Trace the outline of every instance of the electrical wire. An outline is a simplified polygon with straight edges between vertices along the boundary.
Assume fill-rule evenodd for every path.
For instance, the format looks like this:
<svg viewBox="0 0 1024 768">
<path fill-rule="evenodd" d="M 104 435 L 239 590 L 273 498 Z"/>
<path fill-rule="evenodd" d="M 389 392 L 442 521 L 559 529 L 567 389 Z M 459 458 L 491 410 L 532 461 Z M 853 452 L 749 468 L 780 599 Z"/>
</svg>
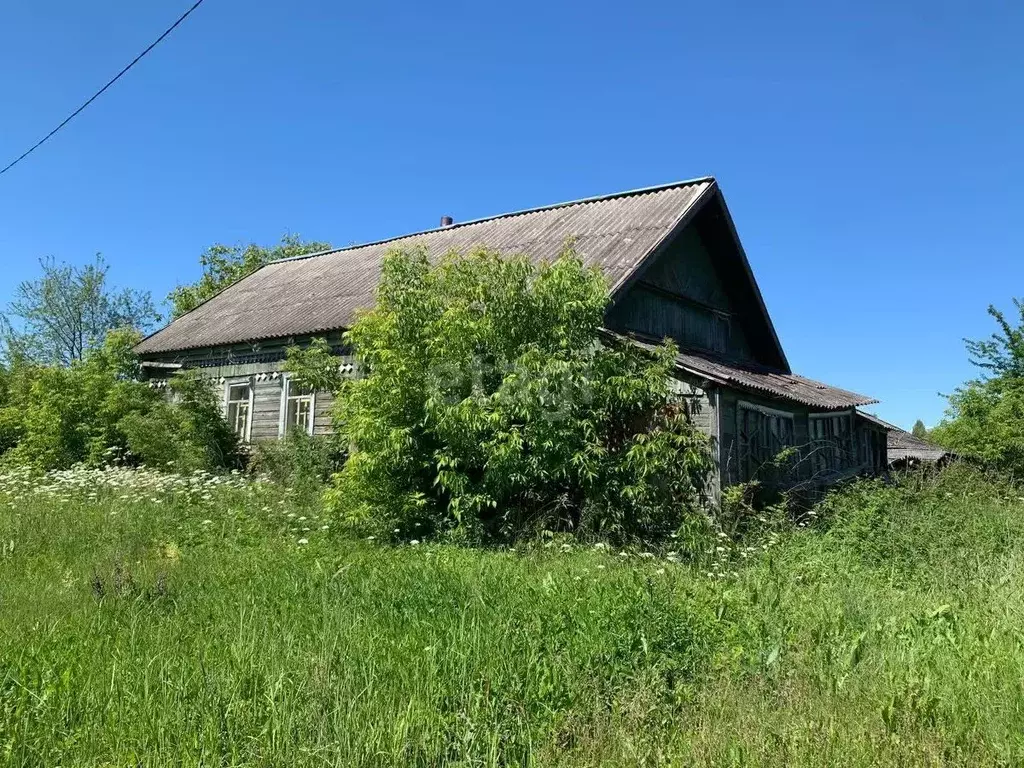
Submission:
<svg viewBox="0 0 1024 768">
<path fill-rule="evenodd" d="M 202 4 L 205 0 L 198 0 L 152 43 L 100 89 L 45 136 L 1 170 L 0 175 L 4 174 L 28 156 L 58 132 L 115 83 L 163 40 Z"/>
</svg>

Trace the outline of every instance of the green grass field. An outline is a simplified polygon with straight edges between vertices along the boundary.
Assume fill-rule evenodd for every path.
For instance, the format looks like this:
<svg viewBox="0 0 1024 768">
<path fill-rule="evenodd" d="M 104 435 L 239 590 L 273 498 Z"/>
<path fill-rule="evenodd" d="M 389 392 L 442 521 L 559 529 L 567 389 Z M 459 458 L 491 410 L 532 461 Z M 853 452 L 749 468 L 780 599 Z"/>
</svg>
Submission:
<svg viewBox="0 0 1024 768">
<path fill-rule="evenodd" d="M 956 468 L 937 482 L 910 479 L 899 487 L 862 486 L 834 500 L 812 525 L 738 543 L 721 538 L 704 563 L 680 564 L 668 552 L 627 554 L 554 540 L 526 551 L 477 551 L 427 543 L 394 547 L 343 539 L 312 508 L 296 506 L 276 487 L 231 478 L 162 476 L 144 471 L 73 472 L 41 478 L 19 473 L 0 475 L 0 764 L 16 766 L 243 765 L 1008 765 L 1024 763 L 1024 501 L 1015 490 Z"/>
</svg>

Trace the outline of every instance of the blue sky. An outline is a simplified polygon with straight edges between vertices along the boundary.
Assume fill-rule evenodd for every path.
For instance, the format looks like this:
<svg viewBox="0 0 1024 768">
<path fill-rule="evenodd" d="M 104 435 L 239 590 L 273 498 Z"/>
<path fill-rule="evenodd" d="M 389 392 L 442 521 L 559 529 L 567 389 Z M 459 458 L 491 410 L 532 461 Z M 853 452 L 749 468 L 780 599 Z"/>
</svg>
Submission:
<svg viewBox="0 0 1024 768">
<path fill-rule="evenodd" d="M 718 176 L 791 364 L 798 372 L 883 399 L 877 413 L 907 427 L 918 417 L 934 424 L 945 406 L 939 395 L 972 375 L 960 339 L 991 332 L 985 308 L 1024 294 L 1022 215 L 1024 166 L 1024 4 L 1011 2 L 688 2 L 344 3 L 322 1 L 208 0 L 185 24 L 62 132 L 0 180 L 0 301 L 6 301 L 19 280 L 34 276 L 41 255 L 80 263 L 102 251 L 117 283 L 151 289 L 156 296 L 198 276 L 199 253 L 212 242 L 275 242 L 285 231 L 342 245 L 432 227 L 444 213 L 457 220 L 708 174 Z M 5 3 L 0 11 L 0 162 L 2 166 L 49 130 L 192 4 L 186 0 Z"/>
</svg>

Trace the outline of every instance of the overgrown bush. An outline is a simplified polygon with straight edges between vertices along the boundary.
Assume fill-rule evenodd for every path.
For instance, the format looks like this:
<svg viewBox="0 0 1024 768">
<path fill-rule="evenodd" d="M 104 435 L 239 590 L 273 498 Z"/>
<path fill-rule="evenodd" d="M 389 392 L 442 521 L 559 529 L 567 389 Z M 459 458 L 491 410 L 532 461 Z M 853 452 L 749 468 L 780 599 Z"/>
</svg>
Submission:
<svg viewBox="0 0 1024 768">
<path fill-rule="evenodd" d="M 128 414 L 120 422 L 130 460 L 161 468 L 170 468 L 185 472 L 198 469 L 233 468 L 241 466 L 242 462 L 237 439 L 222 417 L 220 407 L 210 385 L 188 370 L 175 375 L 169 382 L 173 397 L 172 403 L 160 398 L 147 411 Z"/>
<path fill-rule="evenodd" d="M 965 569 L 976 567 L 978 551 L 989 557 L 1002 553 L 1017 537 L 1018 522 L 1008 520 L 1017 514 L 1008 510 L 1020 502 L 1022 491 L 1003 475 L 960 462 L 937 472 L 922 471 L 901 474 L 895 483 L 879 479 L 861 480 L 831 494 L 816 509 L 827 528 L 826 537 L 857 553 L 869 565 L 912 572 L 941 567 L 955 571 L 958 565 Z M 986 509 L 984 513 L 964 513 L 975 506 Z"/>
<path fill-rule="evenodd" d="M 280 440 L 260 442 L 253 446 L 248 468 L 253 474 L 266 476 L 277 483 L 292 490 L 300 502 L 311 506 L 317 502 L 331 476 L 342 468 L 346 453 L 345 448 L 336 435 L 312 436 L 301 430 L 294 430 Z"/>
<path fill-rule="evenodd" d="M 385 260 L 375 308 L 359 317 L 348 335 L 365 376 L 345 383 L 336 402 L 335 425 L 354 450 L 328 492 L 329 505 L 353 526 L 378 533 L 444 531 L 474 540 L 505 538 L 534 528 L 592 533 L 620 539 L 666 535 L 684 526 L 704 527 L 703 496 L 711 462 L 707 439 L 691 424 L 687 403 L 671 391 L 670 382 L 675 349 L 668 343 L 650 353 L 628 345 L 597 342 L 610 294 L 601 274 L 567 250 L 555 262 L 536 265 L 523 256 L 509 259 L 480 249 L 464 257 L 452 253 L 432 267 L 423 252 L 393 252 Z"/>
<path fill-rule="evenodd" d="M 18 363 L 9 372 L 6 396 L 0 416 L 0 426 L 7 449 L 3 460 L 16 464 L 28 464 L 47 469 L 67 467 L 77 463 L 105 464 L 111 456 L 123 453 L 128 444 L 120 422 L 129 415 L 147 412 L 159 398 L 157 394 L 133 378 L 137 375 L 137 364 L 130 350 L 139 338 L 134 331 L 117 331 L 109 333 L 104 345 L 91 351 L 83 359 L 65 367 Z"/>
<path fill-rule="evenodd" d="M 191 375 L 176 375 L 171 383 L 176 400 L 170 404 L 160 394 L 138 380 L 138 361 L 132 351 L 139 337 L 135 331 L 115 331 L 108 334 L 104 344 L 67 366 L 46 366 L 18 361 L 4 374 L 0 397 L 0 449 L 4 463 L 50 469 L 68 468 L 76 464 L 146 463 L 164 468 L 173 467 L 180 470 L 237 466 L 237 441 L 223 419 L 211 388 Z"/>
</svg>

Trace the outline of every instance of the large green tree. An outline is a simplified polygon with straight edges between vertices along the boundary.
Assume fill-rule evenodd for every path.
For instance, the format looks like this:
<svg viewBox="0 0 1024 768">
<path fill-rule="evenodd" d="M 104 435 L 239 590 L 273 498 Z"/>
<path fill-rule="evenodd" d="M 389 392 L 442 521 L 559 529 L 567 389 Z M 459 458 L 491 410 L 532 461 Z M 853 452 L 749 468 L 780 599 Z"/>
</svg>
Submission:
<svg viewBox="0 0 1024 768">
<path fill-rule="evenodd" d="M 172 318 L 176 318 L 189 311 L 230 285 L 255 271 L 266 264 L 277 260 L 310 254 L 331 249 L 330 243 L 314 241 L 304 241 L 297 235 L 284 235 L 278 244 L 268 247 L 255 244 L 235 245 L 214 244 L 201 254 L 202 277 L 194 283 L 177 287 L 167 296 L 172 308 Z"/>
<path fill-rule="evenodd" d="M 944 419 L 930 434 L 931 439 L 962 455 L 978 458 L 991 465 L 1024 476 L 1024 303 L 1014 298 L 1018 316 L 1015 324 L 1008 320 L 1003 312 L 992 306 L 987 310 L 997 323 L 997 331 L 985 340 L 965 340 L 971 362 L 982 370 L 982 376 L 957 388 L 949 398 L 949 405 Z"/>
<path fill-rule="evenodd" d="M 508 259 L 482 249 L 464 257 L 454 254 L 432 267 L 422 251 L 391 253 L 385 260 L 375 308 L 359 318 L 348 335 L 364 375 L 342 386 L 334 419 L 353 450 L 327 497 L 344 519 L 378 533 L 414 535 L 430 529 L 455 532 L 475 539 L 512 536 L 526 529 L 586 531 L 621 538 L 657 536 L 707 525 L 700 505 L 711 463 L 706 439 L 690 422 L 688 404 L 675 395 L 670 382 L 675 350 L 670 344 L 649 353 L 629 344 L 597 343 L 610 296 L 604 278 L 569 250 L 553 263 L 537 265 L 524 257 Z"/>
<path fill-rule="evenodd" d="M 7 358 L 24 360 L 36 363 L 67 365 L 85 358 L 88 352 L 101 346 L 110 331 L 124 327 L 143 333 L 161 320 L 149 292 L 127 288 L 115 289 L 108 284 L 109 265 L 98 254 L 93 262 L 77 266 L 47 258 L 40 261 L 41 274 L 38 278 L 20 283 L 0 320 Z"/>
</svg>

